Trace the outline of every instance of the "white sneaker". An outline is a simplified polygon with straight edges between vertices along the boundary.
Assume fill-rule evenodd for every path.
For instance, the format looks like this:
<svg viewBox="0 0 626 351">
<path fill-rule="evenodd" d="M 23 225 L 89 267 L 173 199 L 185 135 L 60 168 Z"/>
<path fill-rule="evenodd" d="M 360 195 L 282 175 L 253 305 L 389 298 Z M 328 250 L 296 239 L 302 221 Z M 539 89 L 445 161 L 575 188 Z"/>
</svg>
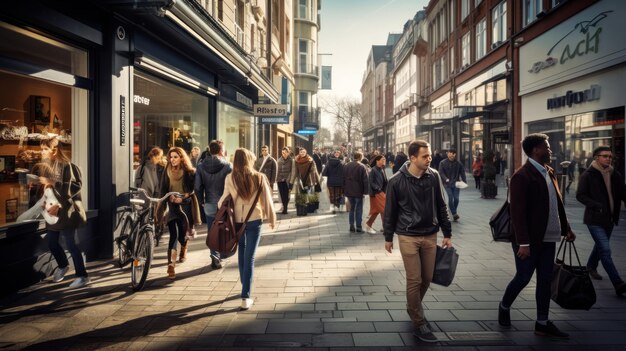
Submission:
<svg viewBox="0 0 626 351">
<path fill-rule="evenodd" d="M 73 289 L 80 288 L 90 284 L 90 279 L 87 277 L 78 277 L 71 283 L 69 287 Z"/>
<path fill-rule="evenodd" d="M 241 300 L 243 301 L 242 302 L 240 308 L 242 310 L 247 310 L 251 308 L 254 302 L 254 300 L 250 298 L 245 298 Z"/>
<path fill-rule="evenodd" d="M 55 272 L 53 276 L 53 281 L 55 282 L 59 282 L 63 280 L 65 275 L 68 271 L 69 269 L 69 265 L 63 268 L 58 268 Z"/>
<path fill-rule="evenodd" d="M 366 225 L 365 227 L 365 231 L 370 234 L 377 234 L 378 232 L 374 229 L 373 228 Z"/>
</svg>

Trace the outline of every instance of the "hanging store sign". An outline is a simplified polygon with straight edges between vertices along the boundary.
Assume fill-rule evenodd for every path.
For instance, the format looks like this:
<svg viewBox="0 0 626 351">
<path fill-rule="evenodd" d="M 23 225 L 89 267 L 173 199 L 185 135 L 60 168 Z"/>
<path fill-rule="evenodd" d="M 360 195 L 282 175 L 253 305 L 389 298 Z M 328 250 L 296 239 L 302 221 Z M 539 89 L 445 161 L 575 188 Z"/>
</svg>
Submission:
<svg viewBox="0 0 626 351">
<path fill-rule="evenodd" d="M 236 92 L 236 101 L 241 103 L 247 107 L 252 107 L 253 105 L 252 99 L 238 92 Z"/>
<path fill-rule="evenodd" d="M 258 123 L 261 124 L 289 124 L 289 116 L 274 116 L 270 117 L 260 117 Z"/>
<path fill-rule="evenodd" d="M 571 107 L 575 104 L 579 104 L 590 101 L 599 100 L 600 98 L 600 92 L 601 88 L 600 85 L 591 85 L 591 88 L 582 91 L 574 92 L 570 90 L 566 92 L 566 94 L 562 96 L 557 97 L 556 95 L 552 98 L 547 99 L 547 109 L 550 110 L 556 108 L 566 107 Z"/>
<path fill-rule="evenodd" d="M 288 116 L 288 105 L 284 104 L 255 104 L 253 107 L 253 114 L 258 117 L 263 117 Z"/>
</svg>

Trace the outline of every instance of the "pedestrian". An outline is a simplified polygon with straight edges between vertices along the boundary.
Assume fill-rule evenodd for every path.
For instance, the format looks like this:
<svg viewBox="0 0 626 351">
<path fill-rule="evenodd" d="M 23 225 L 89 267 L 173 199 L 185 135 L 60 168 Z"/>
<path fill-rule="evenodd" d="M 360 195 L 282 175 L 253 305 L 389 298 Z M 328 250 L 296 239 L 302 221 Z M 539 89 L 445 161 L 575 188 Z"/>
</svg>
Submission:
<svg viewBox="0 0 626 351">
<path fill-rule="evenodd" d="M 349 231 L 363 233 L 362 224 L 363 200 L 365 194 L 368 194 L 368 178 L 366 166 L 361 161 L 364 155 L 360 152 L 355 152 L 353 158 L 355 159 L 344 167 L 344 176 L 343 183 L 344 193 L 348 200 L 350 208 L 349 209 Z"/>
<path fill-rule="evenodd" d="M 522 147 L 529 160 L 514 173 L 510 181 L 510 210 L 512 230 L 514 234 L 511 240 L 515 260 L 516 274 L 508 285 L 499 306 L 498 321 L 501 326 L 510 326 L 510 308 L 517 297 L 530 281 L 535 271 L 537 275 L 535 297 L 537 308 L 537 318 L 534 329 L 536 335 L 567 338 L 568 334 L 561 331 L 548 319 L 551 295 L 551 283 L 556 244 L 564 235 L 569 242 L 576 239 L 569 225 L 554 171 L 549 165 L 552 153 L 547 134 L 530 134 L 522 141 Z"/>
<path fill-rule="evenodd" d="M 69 263 L 64 250 L 59 243 L 60 236 L 65 240 L 66 247 L 71 255 L 75 270 L 75 277 L 69 288 L 80 288 L 90 284 L 82 253 L 75 240 L 77 229 L 80 224 L 68 218 L 70 207 L 83 217 L 85 214 L 81 199 L 82 179 L 80 170 L 77 166 L 71 163 L 70 159 L 64 152 L 57 138 L 54 137 L 40 141 L 42 163 L 41 168 L 48 171 L 42 171 L 38 179 L 43 189 L 51 188 L 58 203 L 46 209 L 48 215 L 57 218 L 56 223 L 52 224 L 46 221 L 47 240 L 49 248 L 58 266 L 53 276 L 53 282 L 61 282 L 69 269 Z M 86 217 L 82 218 L 86 223 Z"/>
<path fill-rule="evenodd" d="M 439 150 L 435 150 L 433 155 L 433 159 L 431 163 L 431 167 L 437 170 L 438 170 L 440 163 L 443 159 L 443 158 Z"/>
<path fill-rule="evenodd" d="M 148 152 L 142 163 L 136 171 L 135 174 L 135 182 L 134 186 L 146 190 L 149 197 L 158 197 L 160 192 L 160 186 L 159 182 L 163 173 L 165 164 L 163 157 L 163 150 L 157 146 L 153 146 Z"/>
<path fill-rule="evenodd" d="M 239 276 L 242 285 L 241 296 L 242 301 L 240 309 L 248 310 L 254 303 L 251 293 L 253 278 L 255 254 L 260 241 L 262 220 L 267 219 L 272 230 L 276 226 L 276 220 L 271 190 L 266 175 L 253 169 L 254 155 L 250 151 L 244 148 L 240 148 L 235 151 L 233 163 L 233 171 L 226 176 L 224 192 L 218 203 L 218 208 L 227 196 L 231 195 L 234 201 L 234 219 L 237 224 L 242 224 L 250 211 L 252 211 L 238 244 L 238 254 Z M 260 196 L 255 196 L 260 190 Z"/>
<path fill-rule="evenodd" d="M 278 180 L 277 184 L 281 200 L 282 206 L 279 212 L 283 214 L 287 214 L 288 205 L 290 198 L 290 191 L 293 187 L 294 182 L 296 178 L 296 169 L 295 162 L 288 147 L 284 147 L 281 152 L 281 156 L 277 163 L 277 180 Z"/>
<path fill-rule="evenodd" d="M 474 161 L 472 165 L 472 173 L 475 180 L 475 188 L 479 190 L 480 190 L 481 186 L 481 180 L 483 173 L 483 165 L 482 154 L 481 156 L 480 154 L 476 156 Z"/>
<path fill-rule="evenodd" d="M 623 295 L 626 291 L 626 284 L 621 278 L 612 259 L 609 241 L 614 227 L 619 221 L 622 202 L 626 203 L 626 187 L 624 183 L 624 177 L 611 165 L 613 154 L 610 146 L 599 146 L 593 152 L 593 160 L 587 170 L 580 176 L 576 199 L 585 205 L 585 209 L 583 221 L 587 226 L 595 244 L 587 263 L 591 278 L 601 280 L 602 276 L 596 271 L 600 260 L 615 289 L 617 295 Z"/>
<path fill-rule="evenodd" d="M 340 208 L 342 199 L 344 195 L 343 187 L 344 171 L 344 165 L 341 159 L 341 152 L 337 150 L 328 159 L 327 164 L 322 173 L 322 176 L 327 176 L 327 186 L 329 195 L 329 199 L 332 207 L 332 213 L 335 214 Z"/>
<path fill-rule="evenodd" d="M 210 230 L 215 218 L 218 208 L 217 204 L 223 193 L 226 176 L 231 173 L 232 169 L 231 165 L 224 156 L 224 146 L 222 140 L 214 140 L 209 143 L 209 154 L 198 167 L 196 172 L 194 188 L 199 200 L 204 203 L 203 208 L 208 228 Z M 210 249 L 211 267 L 215 269 L 222 268 L 220 253 Z"/>
<path fill-rule="evenodd" d="M 297 156 L 295 160 L 296 172 L 296 178 L 298 178 L 300 182 L 298 191 L 302 191 L 311 188 L 320 183 L 320 179 L 318 171 L 315 163 L 311 157 L 307 154 L 307 150 L 304 148 L 300 148 Z"/>
<path fill-rule="evenodd" d="M 201 156 L 201 151 L 199 147 L 195 146 L 191 149 L 190 154 L 190 159 L 191 163 L 194 168 L 198 166 L 199 160 Z"/>
<path fill-rule="evenodd" d="M 157 211 L 158 217 L 163 219 L 168 226 L 170 236 L 167 255 L 168 261 L 167 275 L 171 279 L 175 279 L 175 267 L 177 259 L 177 240 L 180 244 L 179 262 L 182 263 L 186 261 L 186 256 L 188 248 L 188 238 L 193 236 L 194 226 L 201 223 L 199 206 L 194 191 L 195 175 L 196 169 L 192 167 L 191 162 L 186 152 L 180 147 L 171 147 L 167 155 L 169 161 L 166 167 L 160 182 L 161 186 L 160 194 L 165 194 L 169 192 L 177 192 L 182 194 L 182 196 L 170 196 L 167 200 L 166 206 L 160 206 L 161 211 Z"/>
<path fill-rule="evenodd" d="M 254 169 L 266 175 L 270 185 L 270 188 L 273 189 L 276 182 L 277 176 L 277 162 L 273 157 L 269 155 L 269 148 L 266 144 L 261 147 L 261 156 L 255 161 L 254 165 Z"/>
<path fill-rule="evenodd" d="M 315 163 L 318 174 L 320 174 L 322 171 L 323 166 L 322 161 L 321 154 L 318 147 L 315 147 L 313 152 L 312 157 Z"/>
<path fill-rule="evenodd" d="M 449 205 L 454 221 L 457 221 L 460 217 L 457 212 L 459 201 L 460 189 L 456 187 L 456 183 L 459 179 L 466 183 L 467 183 L 465 171 L 463 164 L 455 159 L 457 154 L 456 149 L 452 148 L 448 150 L 446 159 L 442 160 L 439 166 L 439 173 L 441 177 L 448 196 Z"/>
<path fill-rule="evenodd" d="M 415 140 L 409 144 L 409 162 L 401 167 L 398 174 L 390 178 L 387 186 L 384 222 L 385 250 L 392 254 L 394 233 L 398 235 L 398 242 L 406 273 L 407 311 L 415 329 L 414 336 L 425 342 L 434 342 L 438 341 L 430 329 L 424 315 L 422 303 L 433 277 L 437 246 L 437 233 L 441 230 L 444 236 L 442 247 L 452 247 L 451 235 L 452 229 L 444 198 L 441 180 L 437 171 L 430 167 L 432 157 L 429 143 L 421 140 Z"/>
<path fill-rule="evenodd" d="M 397 153 L 392 171 L 393 171 L 393 174 L 397 173 L 402 166 L 406 163 L 408 159 L 407 155 L 402 151 L 404 150 L 399 150 Z"/>
<path fill-rule="evenodd" d="M 386 189 L 388 182 L 385 172 L 386 158 L 382 155 L 378 155 L 373 158 L 371 165 L 371 170 L 369 174 L 369 179 L 368 183 L 370 202 L 370 209 L 365 229 L 367 233 L 374 234 L 378 233 L 372 226 L 376 218 L 380 213 L 381 217 L 381 222 L 384 218 L 384 213 L 386 197 Z"/>
</svg>

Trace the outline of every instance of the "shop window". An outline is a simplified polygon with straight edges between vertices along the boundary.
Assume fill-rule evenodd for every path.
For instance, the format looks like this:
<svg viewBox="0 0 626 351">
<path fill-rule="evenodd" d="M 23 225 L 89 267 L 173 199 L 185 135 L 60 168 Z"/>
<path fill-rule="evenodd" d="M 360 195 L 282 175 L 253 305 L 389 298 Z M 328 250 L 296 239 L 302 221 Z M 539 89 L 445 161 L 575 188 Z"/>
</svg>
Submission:
<svg viewBox="0 0 626 351">
<path fill-rule="evenodd" d="M 39 188 L 35 183 L 31 183 L 28 175 L 36 164 L 41 161 L 41 141 L 56 136 L 60 141 L 59 148 L 81 169 L 83 185 L 81 193 L 85 206 L 89 205 L 88 196 L 89 174 L 87 164 L 89 140 L 88 118 L 89 110 L 88 91 L 73 85 L 77 79 L 88 80 L 88 56 L 87 52 L 51 38 L 0 22 L 0 55 L 5 59 L 0 67 L 0 86 L 5 87 L 0 95 L 0 226 L 15 222 L 18 216 L 30 207 L 38 200 Z M 20 65 L 13 65 L 14 61 L 31 65 L 29 72 L 20 71 Z"/>
<path fill-rule="evenodd" d="M 189 154 L 192 148 L 196 146 L 203 150 L 208 146 L 209 138 L 208 122 L 209 116 L 209 97 L 184 89 L 166 81 L 137 70 L 133 78 L 134 86 L 133 149 L 133 169 L 136 170 L 144 159 L 144 155 L 154 146 L 158 146 L 166 153 L 169 148 L 176 146 L 184 149 Z"/>
<path fill-rule="evenodd" d="M 254 116 L 249 112 L 244 111 L 222 102 L 218 102 L 218 135 L 220 139 L 224 141 L 224 147 L 229 161 L 233 161 L 234 154 L 237 148 L 246 148 L 254 152 L 255 139 L 254 138 Z"/>
</svg>

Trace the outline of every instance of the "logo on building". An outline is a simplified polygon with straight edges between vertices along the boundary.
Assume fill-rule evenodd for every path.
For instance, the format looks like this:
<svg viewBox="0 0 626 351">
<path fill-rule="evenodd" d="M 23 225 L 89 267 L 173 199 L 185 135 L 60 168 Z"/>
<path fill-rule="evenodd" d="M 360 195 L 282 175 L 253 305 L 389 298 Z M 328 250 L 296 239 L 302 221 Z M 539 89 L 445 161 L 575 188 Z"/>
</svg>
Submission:
<svg viewBox="0 0 626 351">
<path fill-rule="evenodd" d="M 603 11 L 590 20 L 582 21 L 575 24 L 573 29 L 554 44 L 546 54 L 547 58 L 543 61 L 536 61 L 528 71 L 530 73 L 538 73 L 544 69 L 559 64 L 563 64 L 568 61 L 591 53 L 598 53 L 600 46 L 600 38 L 603 28 L 598 24 L 614 11 Z M 565 41 L 569 36 L 578 31 L 580 35 L 569 41 Z M 565 45 L 558 56 L 558 49 L 564 41 Z M 556 49 L 557 57 L 552 56 Z"/>
<path fill-rule="evenodd" d="M 574 92 L 570 90 L 566 92 L 566 94 L 562 96 L 554 96 L 554 98 L 547 99 L 547 109 L 549 110 L 557 108 L 566 107 L 564 106 L 570 107 L 575 104 L 579 104 L 590 101 L 599 100 L 600 96 L 600 92 L 601 88 L 600 85 L 591 85 L 590 89 L 587 89 L 582 91 Z"/>
</svg>

